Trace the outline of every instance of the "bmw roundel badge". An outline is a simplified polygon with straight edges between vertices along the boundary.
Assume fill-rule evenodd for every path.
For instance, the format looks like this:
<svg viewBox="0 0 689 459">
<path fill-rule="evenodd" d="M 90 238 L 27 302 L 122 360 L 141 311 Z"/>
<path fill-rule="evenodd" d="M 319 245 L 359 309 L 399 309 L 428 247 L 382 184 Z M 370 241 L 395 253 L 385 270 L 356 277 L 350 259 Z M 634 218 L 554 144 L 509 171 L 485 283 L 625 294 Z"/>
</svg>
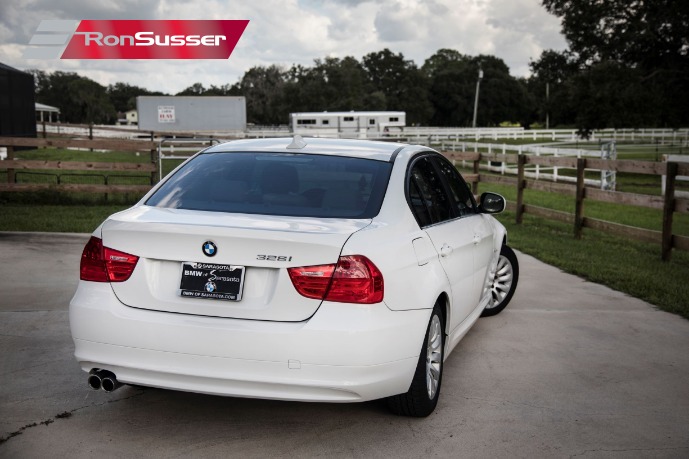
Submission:
<svg viewBox="0 0 689 459">
<path fill-rule="evenodd" d="M 216 284 L 211 280 L 208 280 L 204 287 L 206 291 L 210 293 L 211 293 L 218 289 L 217 288 Z"/>
<path fill-rule="evenodd" d="M 203 253 L 207 256 L 212 257 L 216 255 L 217 251 L 217 247 L 214 243 L 210 241 L 205 241 L 202 247 L 202 249 Z"/>
</svg>

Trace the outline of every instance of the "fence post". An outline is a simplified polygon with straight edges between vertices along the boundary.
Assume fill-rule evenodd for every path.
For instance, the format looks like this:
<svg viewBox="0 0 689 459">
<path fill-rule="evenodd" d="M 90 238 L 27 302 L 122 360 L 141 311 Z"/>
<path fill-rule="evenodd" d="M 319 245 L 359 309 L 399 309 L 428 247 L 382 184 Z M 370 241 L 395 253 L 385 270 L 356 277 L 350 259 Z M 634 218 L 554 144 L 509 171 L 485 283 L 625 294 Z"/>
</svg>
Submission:
<svg viewBox="0 0 689 459">
<path fill-rule="evenodd" d="M 662 235 L 662 248 L 661 257 L 663 261 L 670 261 L 672 252 L 672 229 L 675 200 L 674 196 L 675 192 L 675 180 L 678 170 L 678 164 L 673 162 L 667 162 L 666 181 L 663 212 Z"/>
<path fill-rule="evenodd" d="M 7 169 L 7 183 L 15 183 L 15 169 Z M 12 146 L 8 146 L 6 147 L 7 151 L 7 160 L 13 160 L 14 158 L 14 147 Z"/>
<path fill-rule="evenodd" d="M 44 139 L 47 138 L 46 125 L 46 123 L 44 119 L 42 122 L 42 136 Z"/>
<path fill-rule="evenodd" d="M 106 174 L 103 175 L 104 179 L 104 185 L 109 185 L 109 176 Z M 105 203 L 106 202 L 108 202 L 109 198 L 109 197 L 107 190 L 104 194 Z"/>
<path fill-rule="evenodd" d="M 151 162 L 156 166 L 155 170 L 151 172 L 150 184 L 155 185 L 157 177 L 160 175 L 158 170 L 159 166 L 159 161 L 156 155 L 157 151 L 154 147 L 150 151 Z M 152 130 L 150 133 L 150 140 L 153 144 L 154 140 L 154 133 Z"/>
<path fill-rule="evenodd" d="M 517 190 L 517 199 L 516 222 L 517 224 L 521 224 L 523 220 L 524 207 L 523 200 L 523 192 L 525 187 L 525 183 L 524 176 L 525 168 L 526 156 L 520 154 L 518 157 L 518 161 L 517 163 L 518 167 Z"/>
<path fill-rule="evenodd" d="M 480 172 L 480 153 L 473 162 L 473 172 L 477 177 L 476 181 L 472 182 L 472 193 L 475 195 L 479 194 L 478 193 L 478 187 L 480 179 L 479 170 Z"/>
<path fill-rule="evenodd" d="M 91 140 L 93 140 L 93 123 L 91 122 L 89 122 L 88 128 L 89 134 L 88 138 Z M 90 148 L 90 152 L 94 152 L 93 148 Z"/>
<path fill-rule="evenodd" d="M 583 219 L 585 191 L 585 172 L 586 158 L 577 158 L 577 172 L 576 195 L 575 217 L 574 226 L 575 239 L 581 239 L 583 228 Z"/>
</svg>

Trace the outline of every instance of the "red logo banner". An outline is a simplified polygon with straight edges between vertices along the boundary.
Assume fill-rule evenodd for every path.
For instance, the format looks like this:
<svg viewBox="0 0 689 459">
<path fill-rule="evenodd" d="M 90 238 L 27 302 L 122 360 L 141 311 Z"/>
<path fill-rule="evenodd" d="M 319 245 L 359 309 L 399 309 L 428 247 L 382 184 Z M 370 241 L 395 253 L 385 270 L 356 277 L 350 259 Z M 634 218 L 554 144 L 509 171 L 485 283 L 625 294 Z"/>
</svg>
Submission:
<svg viewBox="0 0 689 459">
<path fill-rule="evenodd" d="M 63 59 L 228 59 L 250 21 L 247 20 L 82 20 L 73 35 L 61 57 Z"/>
</svg>

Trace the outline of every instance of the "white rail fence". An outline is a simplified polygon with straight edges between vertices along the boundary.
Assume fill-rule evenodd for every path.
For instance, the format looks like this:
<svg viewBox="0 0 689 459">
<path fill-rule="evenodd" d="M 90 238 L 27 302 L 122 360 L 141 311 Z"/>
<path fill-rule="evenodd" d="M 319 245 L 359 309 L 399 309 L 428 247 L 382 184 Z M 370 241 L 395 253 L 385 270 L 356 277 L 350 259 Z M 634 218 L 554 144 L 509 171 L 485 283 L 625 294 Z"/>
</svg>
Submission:
<svg viewBox="0 0 689 459">
<path fill-rule="evenodd" d="M 443 142 L 439 148 L 443 151 L 449 150 L 453 151 L 480 152 L 505 154 L 509 153 L 524 154 L 532 154 L 538 156 L 571 157 L 583 158 L 581 157 L 602 158 L 601 150 L 561 148 L 548 146 L 517 145 L 458 142 Z M 559 174 L 559 168 L 555 166 L 527 165 L 524 172 L 525 177 L 537 180 L 541 179 L 546 180 L 576 183 L 576 177 Z M 495 163 L 489 162 L 481 166 L 482 169 L 500 173 L 504 175 L 517 175 L 518 170 L 516 165 L 509 166 L 505 163 Z M 585 179 L 585 185 L 607 189 L 606 184 L 610 180 L 596 179 Z M 462 160 L 462 167 L 468 167 L 468 163 Z M 610 177 L 610 172 L 606 172 Z"/>
<path fill-rule="evenodd" d="M 585 140 L 580 137 L 576 129 L 545 129 L 526 130 L 520 127 L 480 128 L 435 127 L 423 127 L 409 126 L 400 131 L 394 130 L 385 134 L 384 139 L 399 139 L 409 142 L 425 144 L 447 141 L 469 141 L 502 140 L 556 142 L 580 142 Z M 689 128 L 675 129 L 609 129 L 592 131 L 588 141 L 612 140 L 628 142 L 641 142 L 664 145 L 669 144 L 689 147 Z M 133 138 L 150 137 L 151 132 L 138 130 L 136 126 L 123 126 L 93 125 L 90 132 L 88 125 L 73 125 L 58 123 L 37 123 L 37 131 L 40 136 L 43 132 L 53 134 L 87 136 L 91 133 L 95 137 Z M 289 136 L 293 134 L 287 125 L 267 126 L 252 126 L 243 131 L 211 132 L 200 132 L 199 135 L 223 138 L 255 138 Z M 337 128 L 316 128 L 303 135 L 340 138 L 380 138 L 380 133 L 368 132 L 339 132 Z M 194 133 L 178 133 L 182 135 L 189 135 Z"/>
<path fill-rule="evenodd" d="M 389 133 L 390 138 L 403 137 L 412 141 L 425 138 L 430 142 L 434 143 L 446 140 L 464 141 L 469 140 L 522 140 L 560 142 L 570 142 L 610 140 L 633 142 L 639 141 L 656 144 L 667 144 L 689 146 L 689 129 L 641 129 L 637 130 L 629 129 L 609 129 L 592 131 L 588 139 L 582 139 L 577 129 L 526 130 L 522 128 L 445 128 L 423 127 L 406 127 L 402 133 Z"/>
</svg>

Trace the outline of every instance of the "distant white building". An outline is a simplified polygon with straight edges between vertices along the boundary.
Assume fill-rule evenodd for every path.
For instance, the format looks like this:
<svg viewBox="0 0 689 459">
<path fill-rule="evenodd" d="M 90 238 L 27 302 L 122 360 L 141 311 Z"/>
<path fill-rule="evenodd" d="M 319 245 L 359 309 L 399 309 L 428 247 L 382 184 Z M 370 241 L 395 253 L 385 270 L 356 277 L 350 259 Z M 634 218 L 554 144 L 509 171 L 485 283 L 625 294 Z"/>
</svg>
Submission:
<svg viewBox="0 0 689 459">
<path fill-rule="evenodd" d="M 290 114 L 290 128 L 294 133 L 314 135 L 343 134 L 354 134 L 361 137 L 372 136 L 385 136 L 386 132 L 401 132 L 406 125 L 406 113 L 402 111 L 350 111 L 348 112 L 303 112 Z"/>
<path fill-rule="evenodd" d="M 59 108 L 36 102 L 35 105 L 36 121 L 41 122 L 45 121 L 48 122 L 60 122 L 60 110 Z"/>
<path fill-rule="evenodd" d="M 127 111 L 123 113 L 118 111 L 118 117 L 117 124 L 120 125 L 134 125 L 134 126 L 138 125 L 138 113 L 136 109 L 132 109 Z"/>
<path fill-rule="evenodd" d="M 125 120 L 127 125 L 137 125 L 138 123 L 138 113 L 136 109 L 132 109 L 125 112 Z"/>
</svg>

